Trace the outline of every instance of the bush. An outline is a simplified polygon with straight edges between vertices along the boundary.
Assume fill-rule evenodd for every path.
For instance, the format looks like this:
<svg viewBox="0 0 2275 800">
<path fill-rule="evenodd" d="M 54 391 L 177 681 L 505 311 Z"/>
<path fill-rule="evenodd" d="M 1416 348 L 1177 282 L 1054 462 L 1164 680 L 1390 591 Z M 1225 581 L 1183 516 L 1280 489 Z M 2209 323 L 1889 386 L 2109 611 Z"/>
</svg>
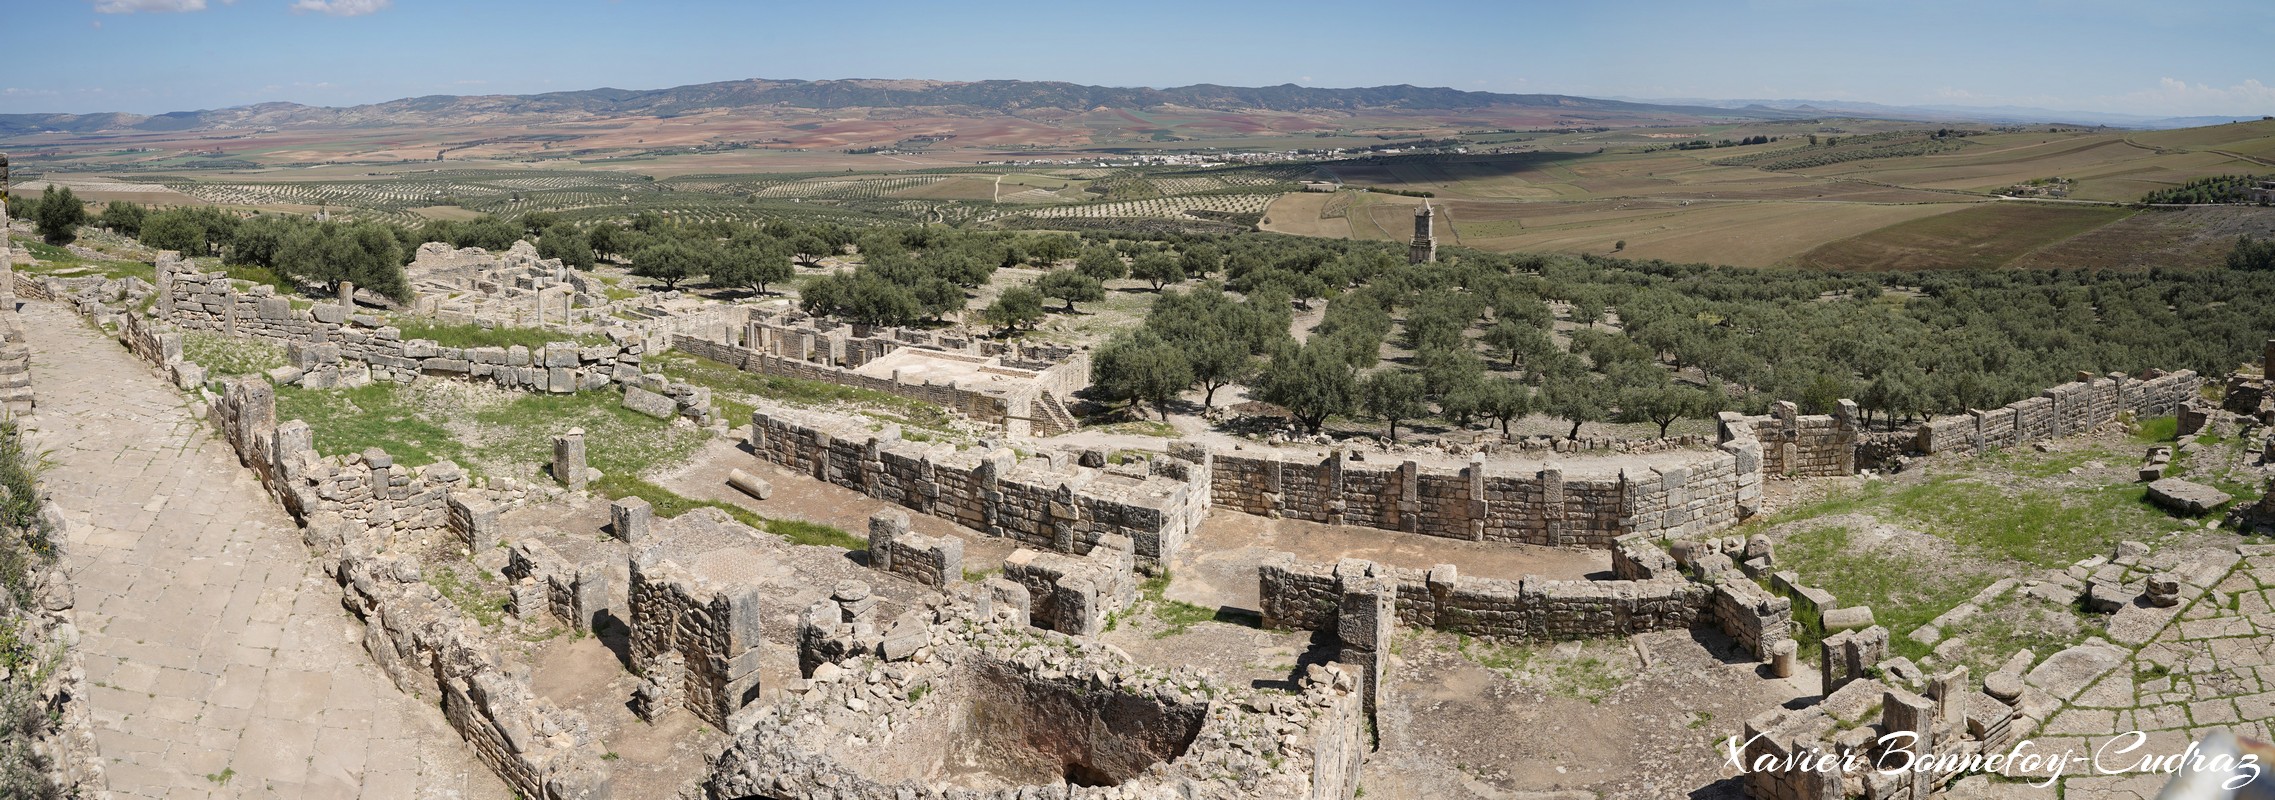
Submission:
<svg viewBox="0 0 2275 800">
<path fill-rule="evenodd" d="M 58 188 L 51 184 L 43 193 L 36 212 L 35 220 L 38 231 L 44 240 L 52 244 L 63 244 L 73 241 L 76 235 L 76 227 L 85 222 L 87 218 L 86 209 L 69 188 Z"/>
<path fill-rule="evenodd" d="M 2229 269 L 2255 271 L 2268 271 L 2275 270 L 2275 239 L 2267 240 L 2257 240 L 2247 234 L 2239 237 L 2227 258 L 2226 264 Z"/>
</svg>

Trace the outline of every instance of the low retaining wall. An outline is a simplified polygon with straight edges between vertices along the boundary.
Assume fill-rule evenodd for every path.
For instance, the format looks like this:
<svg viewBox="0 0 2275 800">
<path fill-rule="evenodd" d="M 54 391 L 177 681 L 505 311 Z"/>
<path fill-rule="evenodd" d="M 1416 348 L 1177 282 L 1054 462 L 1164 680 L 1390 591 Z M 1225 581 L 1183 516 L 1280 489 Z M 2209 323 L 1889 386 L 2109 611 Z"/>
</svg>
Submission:
<svg viewBox="0 0 2275 800">
<path fill-rule="evenodd" d="M 1730 442 L 1686 465 L 1594 475 L 1570 474 L 1558 467 L 1522 472 L 1504 471 L 1480 459 L 1459 470 L 1421 466 L 1411 461 L 1381 464 L 1351 460 L 1339 451 L 1315 462 L 1271 453 L 1215 453 L 1211 458 L 1211 503 L 1250 514 L 1412 532 L 1455 539 L 1608 549 L 1619 536 L 1641 533 L 1677 538 L 1722 529 L 1751 514 L 1760 494 L 1761 448 L 1749 442 Z"/>
<path fill-rule="evenodd" d="M 1758 657 L 1767 657 L 1776 642 L 1790 638 L 1790 604 L 1742 580 L 1713 586 L 1691 581 L 1670 570 L 1650 579 L 1604 581 L 1523 579 L 1514 581 L 1460 576 L 1453 565 L 1440 565 L 1427 571 L 1391 567 L 1353 558 L 1330 564 L 1298 562 L 1291 554 L 1275 553 L 1259 566 L 1259 587 L 1263 620 L 1266 627 L 1335 631 L 1346 582 L 1387 578 L 1395 587 L 1397 621 L 1403 624 L 1511 641 L 1538 642 L 1615 637 L 1650 631 L 1707 627 L 1721 629 Z"/>
<path fill-rule="evenodd" d="M 1170 562 L 1206 512 L 1209 500 L 1205 450 L 1184 449 L 1194 460 L 1166 457 L 1101 470 L 1075 465 L 1066 453 L 1050 453 L 1024 459 L 1008 448 L 961 451 L 952 446 L 902 441 L 897 424 L 872 425 L 863 417 L 763 407 L 754 412 L 750 444 L 759 457 L 818 479 L 1041 550 L 1086 555 L 1104 536 L 1128 536 L 1142 565 L 1154 570 Z"/>
</svg>

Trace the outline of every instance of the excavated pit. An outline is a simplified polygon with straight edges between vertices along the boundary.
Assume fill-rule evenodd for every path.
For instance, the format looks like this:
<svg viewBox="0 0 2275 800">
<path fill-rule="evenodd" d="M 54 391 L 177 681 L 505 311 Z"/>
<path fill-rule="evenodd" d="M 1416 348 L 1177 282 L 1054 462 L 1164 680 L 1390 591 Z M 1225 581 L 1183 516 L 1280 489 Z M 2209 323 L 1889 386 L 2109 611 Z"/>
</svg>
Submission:
<svg viewBox="0 0 2275 800">
<path fill-rule="evenodd" d="M 887 757 L 845 759 L 847 766 L 885 784 L 905 780 L 984 791 L 1036 785 L 1113 786 L 1140 776 L 1154 765 L 1182 757 L 1199 733 L 1207 716 L 1208 702 L 1181 702 L 1120 690 L 1101 690 L 1085 675 L 1048 676 L 998 659 L 973 655 L 950 672 L 950 685 L 926 688 L 939 694 L 936 705 L 922 713 L 921 730 L 902 735 Z"/>
</svg>

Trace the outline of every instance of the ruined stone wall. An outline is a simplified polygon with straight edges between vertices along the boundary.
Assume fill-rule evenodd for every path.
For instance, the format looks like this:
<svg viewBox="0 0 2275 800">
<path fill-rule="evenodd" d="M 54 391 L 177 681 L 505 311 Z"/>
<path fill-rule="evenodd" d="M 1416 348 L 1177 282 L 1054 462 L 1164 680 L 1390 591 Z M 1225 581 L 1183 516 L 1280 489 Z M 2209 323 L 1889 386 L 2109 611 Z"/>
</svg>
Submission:
<svg viewBox="0 0 2275 800">
<path fill-rule="evenodd" d="M 2116 372 L 2104 377 L 2080 376 L 2080 380 L 2045 390 L 2040 395 L 1991 410 L 1975 410 L 1963 415 L 1949 415 L 1918 426 L 1914 448 L 1925 455 L 1946 452 L 1974 452 L 2019 446 L 2052 438 L 2081 434 L 2118 420 L 2121 415 L 2143 418 L 2177 414 L 2184 403 L 2201 395 L 2202 378 L 2191 370 L 2170 373 L 2151 371 L 2136 379 Z"/>
<path fill-rule="evenodd" d="M 892 626 L 913 640 L 906 647 L 876 646 L 858 633 L 872 600 L 863 589 L 809 609 L 801 638 L 800 662 L 809 678 L 790 683 L 778 704 L 753 711 L 713 765 L 702 796 L 716 800 L 756 797 L 867 800 L 945 797 L 991 800 L 1163 797 L 1346 800 L 1354 795 L 1367 740 L 1359 680 L 1346 663 L 1310 665 L 1297 676 L 1293 691 L 1224 685 L 1187 667 L 1164 669 L 1136 664 L 1116 648 L 1033 629 L 984 594 L 951 596 L 940 609 L 907 613 Z"/>
<path fill-rule="evenodd" d="M 1739 580 L 1724 580 L 1714 585 L 1701 621 L 1702 626 L 1713 627 L 1728 635 L 1747 651 L 1767 660 L 1777 643 L 1793 639 L 1793 611 L 1789 600 L 1772 594 L 1751 582 Z"/>
<path fill-rule="evenodd" d="M 1458 470 L 1422 466 L 1410 461 L 1387 467 L 1349 460 L 1339 451 L 1318 461 L 1272 453 L 1216 453 L 1209 459 L 1211 503 L 1250 514 L 1413 532 L 1455 539 L 1607 549 L 1617 537 L 1639 532 L 1679 536 L 1721 529 L 1752 513 L 1760 493 L 1760 446 L 1749 441 L 1729 443 L 1687 465 L 1592 476 L 1569 476 L 1559 467 L 1526 472 L 1502 472 L 1481 458 Z"/>
<path fill-rule="evenodd" d="M 76 596 L 70 575 L 61 559 L 43 564 L 34 558 L 18 565 L 27 603 L 0 600 L 0 630 L 6 630 L 11 643 L 28 661 L 0 674 L 0 694 L 23 704 L 9 706 L 10 713 L 42 716 L 48 724 L 32 730 L 8 729 L 12 754 L 28 752 L 47 756 L 45 765 L 15 763 L 10 766 L 29 772 L 33 766 L 44 766 L 46 784 L 58 791 L 58 798 L 108 797 L 106 766 L 98 747 L 84 654 L 77 646 L 81 636 L 72 612 Z M 29 476 L 34 482 L 35 498 L 13 498 L 32 501 L 28 523 L 38 527 L 60 544 L 67 535 L 66 521 L 35 473 Z M 11 426 L 4 435 L 24 438 L 20 445 L 29 460 L 58 441 L 40 441 L 38 431 Z M 0 308 L 0 321 L 13 322 L 16 314 L 12 303 Z M 15 537 L 31 535 L 32 531 L 0 527 L 0 535 Z M 0 234 L 0 268 L 5 268 L 6 237 Z M 44 788 L 25 784 L 27 791 Z"/>
<path fill-rule="evenodd" d="M 1841 399 L 1835 415 L 1800 415 L 1796 405 L 1790 402 L 1778 402 L 1769 415 L 1752 417 L 1726 412 L 1720 416 L 1720 437 L 1725 442 L 1749 438 L 1759 443 L 1763 471 L 1768 474 L 1801 477 L 1828 477 L 1855 474 L 1855 446 L 1861 431 L 1858 408 L 1853 402 Z"/>
<path fill-rule="evenodd" d="M 761 634 L 758 589 L 754 586 L 728 587 L 711 586 L 661 556 L 660 551 L 650 547 L 633 560 L 628 594 L 631 617 L 631 657 L 634 669 L 647 682 L 634 701 L 642 716 L 651 720 L 663 709 L 679 704 L 721 730 L 727 729 L 727 718 L 758 696 Z"/>
<path fill-rule="evenodd" d="M 873 514 L 869 522 L 867 563 L 873 569 L 904 577 L 926 586 L 943 590 L 963 577 L 962 567 L 963 541 L 951 536 L 934 537 L 913 533 L 906 514 L 897 510 Z"/>
<path fill-rule="evenodd" d="M 1750 586 L 1722 587 L 1693 582 L 1670 570 L 1647 580 L 1580 581 L 1527 578 L 1515 581 L 1460 576 L 1453 565 L 1440 565 L 1427 571 L 1392 567 L 1354 559 L 1328 564 L 1299 562 L 1290 554 L 1276 552 L 1259 566 L 1260 605 L 1265 626 L 1306 630 L 1334 630 L 1345 583 L 1364 577 L 1386 577 L 1395 586 L 1397 619 L 1402 624 L 1512 641 L 1542 642 L 1615 637 L 1648 631 L 1708 627 L 1719 628 L 1760 656 L 1777 642 L 1790 637 L 1790 611 L 1788 603 Z"/>
<path fill-rule="evenodd" d="M 329 514 L 310 522 L 311 543 L 330 537 L 337 560 L 336 575 L 349 610 L 364 622 L 364 647 L 401 691 L 439 705 L 446 719 L 485 763 L 522 797 L 558 799 L 605 797 L 607 777 L 603 744 L 582 715 L 535 696 L 528 684 L 503 670 L 477 624 L 420 577 L 416 560 L 409 556 L 383 557 L 372 552 L 373 539 L 357 531 L 355 524 Z"/>
<path fill-rule="evenodd" d="M 733 366 L 747 372 L 825 382 L 885 393 L 936 404 L 986 424 L 1008 425 L 1012 411 L 1008 398 L 960 388 L 951 384 L 911 384 L 859 374 L 851 370 L 822 363 L 775 355 L 739 346 L 682 335 L 674 335 L 672 345 L 675 349 Z"/>
<path fill-rule="evenodd" d="M 1019 549 L 1003 563 L 1003 579 L 1023 587 L 1029 602 L 1023 615 L 1036 627 L 1084 637 L 1102 634 L 1107 618 L 1134 605 L 1139 593 L 1131 542 L 1120 537 L 1111 537 L 1084 557 Z"/>
<path fill-rule="evenodd" d="M 46 281 L 36 276 L 24 273 L 14 273 L 12 281 L 15 295 L 24 298 L 51 302 L 57 299 L 56 293 L 50 289 Z"/>
<path fill-rule="evenodd" d="M 260 286 L 241 292 L 221 273 L 199 273 L 170 250 L 159 257 L 159 319 L 183 329 L 212 331 L 266 340 L 291 348 L 292 372 L 281 377 L 288 383 L 303 382 L 315 389 L 372 379 L 407 383 L 421 375 L 473 378 L 520 390 L 562 393 L 606 387 L 612 382 L 633 383 L 639 379 L 644 343 L 623 340 L 589 346 L 569 341 L 555 342 L 534 350 L 523 346 L 462 348 L 442 346 L 431 340 L 403 340 L 399 330 L 377 317 L 355 313 L 338 303 L 320 303 L 297 309 L 290 298 L 277 295 L 272 287 Z"/>
<path fill-rule="evenodd" d="M 515 541 L 508 552 L 508 562 L 502 574 L 511 583 L 510 610 L 515 616 L 528 619 L 540 613 L 548 614 L 574 629 L 589 632 L 596 628 L 596 619 L 608 608 L 610 589 L 609 573 L 605 565 L 596 562 L 580 564 L 563 557 L 539 540 L 534 538 Z M 454 527 L 459 505 L 453 502 Z"/>
<path fill-rule="evenodd" d="M 1204 488 L 1212 472 L 1195 464 L 1154 466 L 1166 458 L 1099 469 L 1074 465 L 1067 454 L 1052 452 L 1023 460 L 1006 447 L 982 452 L 900 440 L 898 426 L 886 424 L 873 431 L 865 418 L 842 414 L 825 414 L 766 406 L 754 411 L 750 445 L 760 458 L 809 476 L 1041 550 L 1086 554 L 1106 536 L 1124 536 L 1134 543 L 1139 561 L 1151 570 L 1171 560 L 1206 510 L 1208 495 Z"/>
</svg>

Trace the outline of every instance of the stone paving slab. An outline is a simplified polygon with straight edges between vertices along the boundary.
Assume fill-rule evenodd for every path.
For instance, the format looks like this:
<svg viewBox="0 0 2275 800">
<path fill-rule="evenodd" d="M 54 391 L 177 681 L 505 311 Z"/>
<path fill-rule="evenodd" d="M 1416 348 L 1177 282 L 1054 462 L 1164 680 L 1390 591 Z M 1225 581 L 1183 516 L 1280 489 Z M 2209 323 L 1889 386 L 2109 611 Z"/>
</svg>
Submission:
<svg viewBox="0 0 2275 800">
<path fill-rule="evenodd" d="M 433 708 L 404 696 L 369 662 L 359 643 L 360 626 L 341 608 L 338 589 L 310 562 L 293 523 L 186 404 L 185 397 L 119 345 L 63 309 L 33 302 L 22 309 L 39 400 L 35 440 L 53 462 L 44 478 L 66 520 L 64 564 L 72 577 L 99 748 L 114 795 L 124 798 L 316 798 L 486 800 L 511 796 Z"/>
<path fill-rule="evenodd" d="M 2195 576 L 2197 585 L 2217 587 L 2196 590 L 2184 605 L 2163 611 L 2164 624 L 2147 630 L 2141 648 L 2121 658 L 2047 724 L 2039 743 L 2071 742 L 2088 749 L 2137 730 L 2148 736 L 2142 752 L 2172 754 L 2218 730 L 2265 741 L 2275 720 L 2275 636 L 2275 624 L 2266 613 L 2275 573 L 2275 549 L 2245 544 L 2240 555 L 2208 562 L 2219 569 Z M 2144 800 L 2155 796 L 2169 775 L 2075 775 L 2062 779 L 2063 797 L 2072 800 Z M 2093 659 L 2074 658 L 2071 667 L 2090 661 L 2098 665 L 2106 654 L 2095 653 Z"/>
</svg>

